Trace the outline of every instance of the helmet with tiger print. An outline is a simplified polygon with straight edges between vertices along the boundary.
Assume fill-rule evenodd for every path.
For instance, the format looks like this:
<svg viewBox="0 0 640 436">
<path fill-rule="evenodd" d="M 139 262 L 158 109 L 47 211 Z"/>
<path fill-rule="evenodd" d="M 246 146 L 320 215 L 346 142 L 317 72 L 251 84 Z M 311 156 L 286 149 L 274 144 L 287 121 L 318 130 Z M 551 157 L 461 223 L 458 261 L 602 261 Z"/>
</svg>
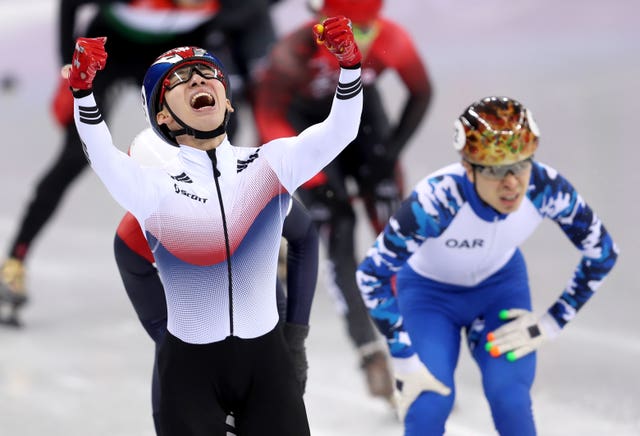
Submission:
<svg viewBox="0 0 640 436">
<path fill-rule="evenodd" d="M 515 99 L 491 96 L 471 104 L 454 123 L 454 148 L 461 154 L 462 158 L 470 163 L 487 166 L 496 166 L 507 165 L 521 161 L 531 157 L 538 147 L 539 131 L 531 112 Z"/>
</svg>

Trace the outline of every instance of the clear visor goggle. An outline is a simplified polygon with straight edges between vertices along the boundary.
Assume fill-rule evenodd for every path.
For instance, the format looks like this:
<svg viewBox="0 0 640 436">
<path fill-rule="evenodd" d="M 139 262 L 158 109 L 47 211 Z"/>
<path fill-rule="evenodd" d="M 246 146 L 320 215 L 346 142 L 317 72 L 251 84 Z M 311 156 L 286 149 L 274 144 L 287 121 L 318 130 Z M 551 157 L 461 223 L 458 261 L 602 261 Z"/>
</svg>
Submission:
<svg viewBox="0 0 640 436">
<path fill-rule="evenodd" d="M 217 79 L 222 80 L 223 76 L 222 72 L 218 69 L 212 66 L 199 63 L 195 64 L 185 65 L 171 72 L 165 79 L 165 86 L 166 90 L 170 90 L 181 84 L 188 82 L 194 74 L 197 74 L 203 78 L 208 79 Z"/>
<path fill-rule="evenodd" d="M 224 85 L 224 76 L 221 70 L 211 65 L 204 64 L 200 62 L 201 63 L 194 63 L 181 66 L 168 74 L 164 80 L 162 89 L 158 100 L 159 106 L 163 105 L 165 92 L 171 90 L 180 85 L 187 82 L 196 74 L 205 79 L 215 79 L 220 80 Z"/>
<path fill-rule="evenodd" d="M 466 161 L 472 166 L 472 168 L 485 177 L 492 180 L 502 180 L 510 173 L 517 176 L 532 168 L 532 162 L 533 156 L 526 159 L 509 165 L 491 166 L 486 166 Z"/>
</svg>

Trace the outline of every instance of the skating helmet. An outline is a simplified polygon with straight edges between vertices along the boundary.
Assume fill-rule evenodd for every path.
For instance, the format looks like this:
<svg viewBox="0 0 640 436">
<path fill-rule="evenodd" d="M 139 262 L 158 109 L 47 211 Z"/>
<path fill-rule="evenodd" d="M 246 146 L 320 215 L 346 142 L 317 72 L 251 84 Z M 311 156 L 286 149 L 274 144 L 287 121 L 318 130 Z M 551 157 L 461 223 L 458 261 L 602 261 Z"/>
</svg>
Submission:
<svg viewBox="0 0 640 436">
<path fill-rule="evenodd" d="M 383 0 L 309 0 L 308 5 L 311 10 L 316 13 L 326 17 L 330 17 L 342 15 L 350 19 L 354 24 L 365 25 L 369 24 L 377 18 L 382 8 Z"/>
<path fill-rule="evenodd" d="M 496 166 L 507 165 L 524 160 L 532 156 L 538 147 L 539 130 L 530 111 L 517 101 L 506 97 L 487 97 L 470 105 L 454 123 L 454 147 L 461 155 L 463 159 L 471 163 L 486 166 Z"/>
<path fill-rule="evenodd" d="M 196 47 L 186 46 L 170 50 L 160 55 L 148 69 L 143 80 L 142 91 L 142 102 L 145 115 L 153 130 L 166 141 L 173 145 L 177 145 L 175 136 L 186 133 L 199 138 L 205 138 L 217 136 L 225 131 L 229 116 L 228 112 L 221 126 L 213 131 L 209 132 L 203 132 L 190 128 L 174 115 L 175 120 L 184 128 L 178 132 L 172 132 L 164 125 L 157 125 L 156 116 L 161 109 L 164 102 L 164 93 L 169 87 L 169 75 L 183 66 L 192 65 L 204 65 L 210 67 L 214 72 L 213 76 L 222 82 L 226 90 L 227 98 L 231 99 L 231 89 L 225 69 L 221 61 L 216 57 L 204 49 Z"/>
</svg>

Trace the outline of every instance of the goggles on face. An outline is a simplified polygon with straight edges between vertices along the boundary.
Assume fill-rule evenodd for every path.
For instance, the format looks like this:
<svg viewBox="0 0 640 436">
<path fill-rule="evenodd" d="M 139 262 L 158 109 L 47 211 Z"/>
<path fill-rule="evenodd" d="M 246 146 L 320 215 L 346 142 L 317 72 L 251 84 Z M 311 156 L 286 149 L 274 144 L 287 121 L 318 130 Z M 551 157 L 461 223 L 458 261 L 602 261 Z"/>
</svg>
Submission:
<svg viewBox="0 0 640 436">
<path fill-rule="evenodd" d="M 181 67 L 170 73 L 166 77 L 164 85 L 166 90 L 170 90 L 181 84 L 188 82 L 192 78 L 193 74 L 197 74 L 203 78 L 208 79 L 217 79 L 222 80 L 223 74 L 219 69 L 205 64 L 194 64 Z"/>
<path fill-rule="evenodd" d="M 197 74 L 205 79 L 218 79 L 225 85 L 224 76 L 221 70 L 211 65 L 204 64 L 199 62 L 200 63 L 192 63 L 181 66 L 173 71 L 169 72 L 165 78 L 160 93 L 158 100 L 158 107 L 160 108 L 164 101 L 164 96 L 165 92 L 171 90 L 180 85 L 187 82 L 192 78 L 193 74 Z"/>
<path fill-rule="evenodd" d="M 485 166 L 466 161 L 471 165 L 473 169 L 478 171 L 478 173 L 491 180 L 502 180 L 510 173 L 516 176 L 520 175 L 532 167 L 532 157 L 526 159 L 509 165 L 493 166 Z"/>
</svg>

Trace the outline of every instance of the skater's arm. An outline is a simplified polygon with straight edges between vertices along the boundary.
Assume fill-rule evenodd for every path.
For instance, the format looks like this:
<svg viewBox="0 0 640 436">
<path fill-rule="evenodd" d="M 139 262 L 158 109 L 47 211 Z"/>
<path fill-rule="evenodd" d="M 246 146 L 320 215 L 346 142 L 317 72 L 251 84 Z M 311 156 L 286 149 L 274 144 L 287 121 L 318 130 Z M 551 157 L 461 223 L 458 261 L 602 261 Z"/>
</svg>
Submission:
<svg viewBox="0 0 640 436">
<path fill-rule="evenodd" d="M 291 209 L 284 222 L 283 231 L 283 236 L 287 241 L 287 301 L 286 322 L 302 325 L 308 325 L 317 281 L 319 254 L 319 244 L 317 230 L 309 214 L 298 200 L 293 199 Z"/>
<path fill-rule="evenodd" d="M 292 192 L 316 174 L 332 161 L 357 136 L 362 108 L 362 89 L 360 75 L 360 68 L 351 70 L 342 69 L 340 79 L 329 115 L 323 122 L 311 126 L 297 136 L 277 139 L 263 146 L 263 153 L 287 190 Z"/>
<path fill-rule="evenodd" d="M 454 195 L 456 183 L 451 176 L 439 176 L 422 180 L 389 221 L 384 230 L 378 237 L 359 266 L 355 276 L 366 306 L 378 329 L 386 339 L 392 356 L 403 358 L 411 356 L 414 352 L 408 335 L 404 329 L 403 320 L 398 307 L 395 288 L 395 275 L 428 238 L 437 237 L 447 228 L 462 205 L 462 201 L 459 196 Z"/>
<path fill-rule="evenodd" d="M 89 164 L 99 177 L 115 200 L 124 208 L 131 211 L 137 216 L 142 216 L 145 203 L 149 202 L 151 192 L 155 192 L 147 177 L 149 170 L 143 171 L 140 165 L 132 158 L 117 148 L 113 143 L 111 134 L 102 117 L 101 111 L 94 98 L 93 93 L 83 96 L 76 91 L 74 106 L 74 116 L 76 127 L 82 141 Z"/>
<path fill-rule="evenodd" d="M 552 168 L 537 162 L 533 170 L 537 186 L 545 186 L 532 199 L 537 208 L 543 215 L 552 219 L 558 224 L 567 237 L 582 254 L 581 258 L 573 275 L 560 296 L 548 310 L 560 329 L 566 325 L 592 296 L 612 269 L 618 256 L 618 250 L 609 233 L 599 218 L 569 182 Z"/>
<path fill-rule="evenodd" d="M 107 54 L 104 47 L 107 38 L 100 38 L 78 38 L 74 51 L 72 64 L 64 67 L 62 73 L 68 80 L 74 96 L 74 120 L 90 165 L 101 179 L 114 198 L 126 209 L 138 217 L 146 213 L 145 206 L 154 203 L 152 183 L 137 162 L 114 146 L 111 135 L 92 93 L 92 83 L 98 71 L 106 66 Z"/>
<path fill-rule="evenodd" d="M 433 89 L 427 68 L 409 34 L 404 28 L 388 20 L 384 20 L 384 27 L 383 32 L 378 38 L 386 51 L 391 67 L 396 71 L 406 90 L 406 98 L 397 122 L 384 143 L 388 161 L 393 162 L 398 159 L 407 144 L 423 121 L 432 100 Z"/>
<path fill-rule="evenodd" d="M 292 192 L 303 183 L 311 178 L 334 159 L 357 136 L 362 109 L 362 89 L 360 63 L 361 55 L 354 39 L 349 20 L 343 17 L 333 17 L 325 20 L 322 25 L 318 24 L 313 29 L 316 40 L 336 56 L 341 67 L 339 81 L 330 112 L 326 119 L 322 122 L 311 126 L 295 137 L 277 139 L 263 146 L 263 153 L 287 190 Z"/>
</svg>

